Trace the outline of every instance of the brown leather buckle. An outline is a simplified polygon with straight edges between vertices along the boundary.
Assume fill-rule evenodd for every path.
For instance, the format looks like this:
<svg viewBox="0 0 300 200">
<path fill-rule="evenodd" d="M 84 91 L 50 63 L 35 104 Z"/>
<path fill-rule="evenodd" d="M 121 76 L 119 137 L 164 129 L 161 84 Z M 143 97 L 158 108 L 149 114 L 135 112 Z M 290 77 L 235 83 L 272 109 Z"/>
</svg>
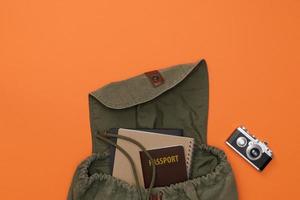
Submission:
<svg viewBox="0 0 300 200">
<path fill-rule="evenodd" d="M 144 74 L 147 76 L 154 87 L 157 87 L 163 84 L 164 83 L 164 79 L 158 70 L 155 70 L 147 72 Z"/>
</svg>

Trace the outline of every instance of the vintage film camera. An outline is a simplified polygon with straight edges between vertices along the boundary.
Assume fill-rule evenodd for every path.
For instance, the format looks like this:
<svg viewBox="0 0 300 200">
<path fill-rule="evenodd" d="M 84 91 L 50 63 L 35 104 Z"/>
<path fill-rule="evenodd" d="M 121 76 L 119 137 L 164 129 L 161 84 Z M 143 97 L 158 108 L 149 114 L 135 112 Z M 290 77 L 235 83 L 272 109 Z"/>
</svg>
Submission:
<svg viewBox="0 0 300 200">
<path fill-rule="evenodd" d="M 254 167 L 259 171 L 262 171 L 268 164 L 272 159 L 273 155 L 272 156 L 272 152 L 268 147 L 266 142 L 262 142 L 258 140 L 255 136 L 250 134 L 246 128 L 242 126 L 241 126 L 234 130 L 234 131 L 228 139 L 227 138 L 226 144 L 229 146 L 241 156 Z"/>
</svg>

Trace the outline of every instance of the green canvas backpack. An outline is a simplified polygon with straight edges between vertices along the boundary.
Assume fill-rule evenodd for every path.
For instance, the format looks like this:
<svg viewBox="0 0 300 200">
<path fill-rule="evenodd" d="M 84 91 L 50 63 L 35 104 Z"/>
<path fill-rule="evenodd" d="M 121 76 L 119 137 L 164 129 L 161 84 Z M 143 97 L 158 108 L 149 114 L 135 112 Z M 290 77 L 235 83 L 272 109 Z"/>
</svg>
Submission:
<svg viewBox="0 0 300 200">
<path fill-rule="evenodd" d="M 193 63 L 181 64 L 139 75 L 129 79 L 111 83 L 89 94 L 90 121 L 92 136 L 92 155 L 81 162 L 75 171 L 68 194 L 68 200 L 183 200 L 238 200 L 234 175 L 223 151 L 215 147 L 207 145 L 208 93 L 208 74 L 205 59 Z M 110 145 L 116 145 L 111 139 L 112 135 L 107 134 L 107 130 L 118 127 L 136 129 L 143 128 L 168 128 L 183 129 L 183 135 L 187 137 L 193 137 L 195 141 L 190 176 L 189 180 L 168 186 L 145 189 L 136 185 L 131 185 L 110 175 Z M 140 143 L 142 151 L 144 146 Z M 120 138 L 129 140 L 131 138 Z"/>
</svg>

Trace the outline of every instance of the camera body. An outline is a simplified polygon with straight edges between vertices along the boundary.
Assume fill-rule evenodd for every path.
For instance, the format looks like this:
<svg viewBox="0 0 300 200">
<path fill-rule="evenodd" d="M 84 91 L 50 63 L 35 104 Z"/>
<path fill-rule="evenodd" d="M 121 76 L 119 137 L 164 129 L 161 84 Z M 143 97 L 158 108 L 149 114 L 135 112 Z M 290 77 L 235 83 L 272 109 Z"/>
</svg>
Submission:
<svg viewBox="0 0 300 200">
<path fill-rule="evenodd" d="M 273 155 L 271 150 L 268 147 L 266 142 L 262 142 L 258 140 L 255 136 L 250 134 L 246 128 L 242 126 L 241 126 L 234 130 L 234 131 L 228 139 L 227 138 L 226 144 L 234 150 L 255 168 L 259 171 L 262 171 L 268 164 L 272 159 Z"/>
</svg>

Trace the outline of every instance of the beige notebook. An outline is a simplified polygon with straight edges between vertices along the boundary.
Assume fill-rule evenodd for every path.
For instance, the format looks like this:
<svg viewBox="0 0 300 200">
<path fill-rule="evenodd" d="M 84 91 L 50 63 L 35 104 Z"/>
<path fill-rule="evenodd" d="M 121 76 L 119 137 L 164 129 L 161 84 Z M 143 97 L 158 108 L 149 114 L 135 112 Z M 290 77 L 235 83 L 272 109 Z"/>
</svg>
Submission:
<svg viewBox="0 0 300 200">
<path fill-rule="evenodd" d="M 156 133 L 135 130 L 125 129 L 120 128 L 117 134 L 129 137 L 140 142 L 148 150 L 152 149 L 163 148 L 165 147 L 182 145 L 184 148 L 185 157 L 187 166 L 187 173 L 189 176 L 191 161 L 191 157 L 193 153 L 194 139 L 189 137 L 176 136 Z M 112 175 L 115 177 L 127 182 L 130 184 L 135 185 L 135 181 L 130 163 L 123 153 L 116 149 L 114 161 L 113 171 Z M 137 169 L 138 179 L 139 177 L 140 185 L 144 183 L 141 164 L 139 151 L 141 151 L 139 147 L 132 143 L 126 140 L 121 139 L 117 139 L 117 144 L 122 147 L 127 151 L 134 161 Z"/>
</svg>

